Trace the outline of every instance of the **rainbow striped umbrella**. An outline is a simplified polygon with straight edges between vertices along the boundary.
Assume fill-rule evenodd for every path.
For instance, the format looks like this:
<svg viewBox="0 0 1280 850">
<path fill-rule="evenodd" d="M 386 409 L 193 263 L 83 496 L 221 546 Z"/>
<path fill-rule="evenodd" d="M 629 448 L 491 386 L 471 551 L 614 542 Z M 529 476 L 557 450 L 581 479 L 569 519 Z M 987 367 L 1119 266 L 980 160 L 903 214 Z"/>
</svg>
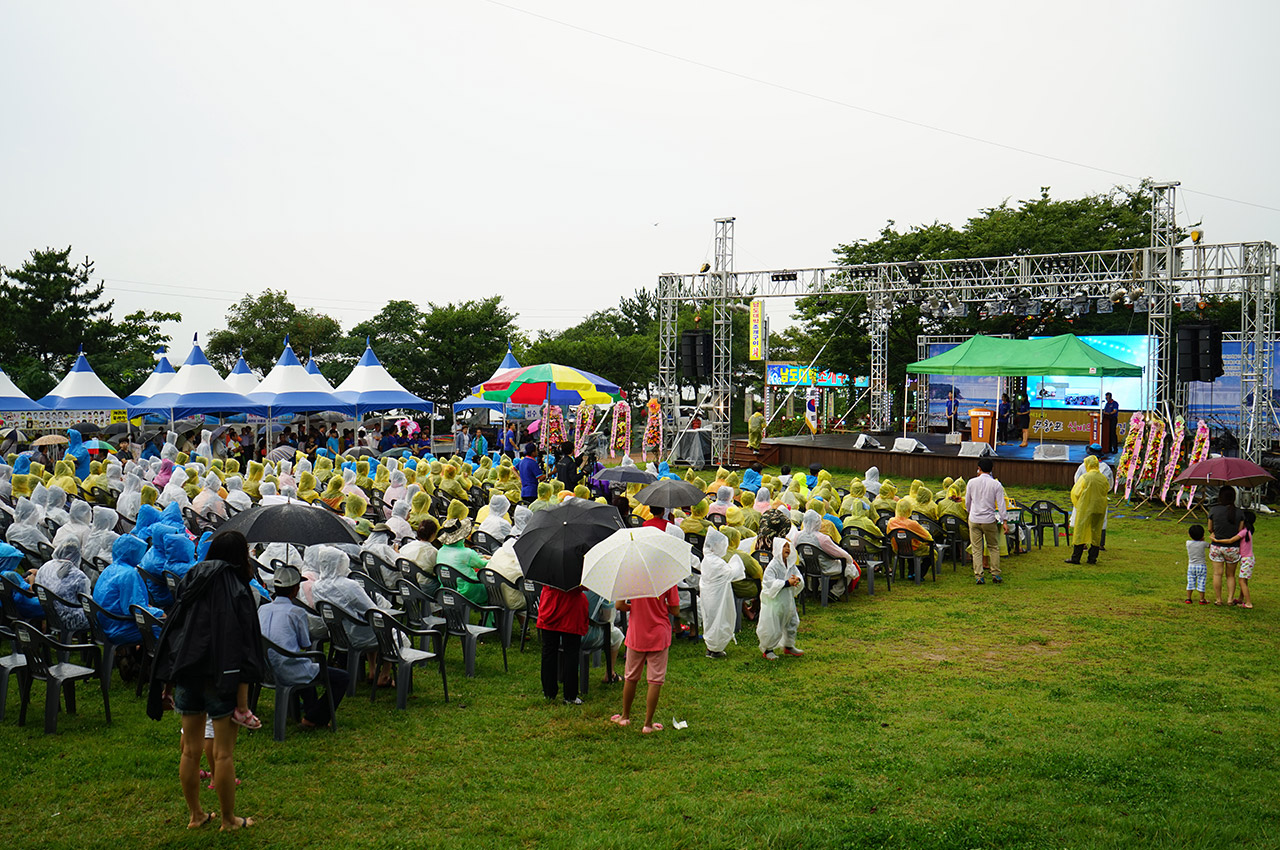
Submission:
<svg viewBox="0 0 1280 850">
<path fill-rule="evenodd" d="M 585 401 L 590 404 L 606 404 L 621 399 L 619 387 L 592 373 L 558 364 L 549 363 L 516 368 L 499 372 L 485 382 L 474 388 L 473 392 L 486 400 L 518 404 L 544 404 L 573 405 Z"/>
</svg>

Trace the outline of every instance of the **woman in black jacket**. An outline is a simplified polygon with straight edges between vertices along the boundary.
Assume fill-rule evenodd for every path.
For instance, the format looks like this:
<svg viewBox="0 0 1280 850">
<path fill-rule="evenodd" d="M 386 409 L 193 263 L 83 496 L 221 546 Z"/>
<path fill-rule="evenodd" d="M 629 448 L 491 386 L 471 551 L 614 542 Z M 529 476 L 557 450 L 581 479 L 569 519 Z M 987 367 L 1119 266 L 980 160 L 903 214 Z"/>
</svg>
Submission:
<svg viewBox="0 0 1280 850">
<path fill-rule="evenodd" d="M 200 805 L 199 767 L 204 743 L 206 717 L 212 719 L 214 788 L 219 798 L 222 831 L 252 826 L 253 819 L 234 816 L 235 787 L 234 748 L 238 728 L 233 719 L 240 687 L 261 680 L 261 635 L 254 594 L 249 585 L 252 578 L 247 540 L 241 533 L 230 531 L 214 536 L 205 560 L 192 567 L 179 583 L 176 606 L 167 618 L 157 646 L 148 712 L 157 721 L 168 706 L 177 707 L 182 721 L 182 752 L 179 773 L 183 794 L 191 813 L 189 828 L 203 827 L 215 818 L 212 812 L 206 813 Z"/>
</svg>

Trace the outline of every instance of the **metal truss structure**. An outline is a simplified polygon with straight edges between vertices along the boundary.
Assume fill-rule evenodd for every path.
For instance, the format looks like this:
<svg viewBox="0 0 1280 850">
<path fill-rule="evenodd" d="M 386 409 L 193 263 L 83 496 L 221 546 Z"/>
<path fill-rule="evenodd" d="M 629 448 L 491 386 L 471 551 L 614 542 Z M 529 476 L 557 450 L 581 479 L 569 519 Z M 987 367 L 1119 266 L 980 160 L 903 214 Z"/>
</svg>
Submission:
<svg viewBox="0 0 1280 850">
<path fill-rule="evenodd" d="M 870 377 L 871 426 L 874 430 L 889 431 L 892 423 L 892 393 L 888 383 L 888 333 L 895 306 L 912 302 L 936 316 L 962 316 L 971 308 L 991 314 L 1007 312 L 1035 316 L 1046 304 L 1071 304 L 1082 314 L 1095 305 L 1103 312 L 1121 301 L 1148 315 L 1148 333 L 1156 338 L 1146 373 L 1153 376 L 1153 408 L 1169 418 L 1185 412 L 1186 394 L 1177 386 L 1172 315 L 1177 309 L 1192 310 L 1200 299 L 1239 299 L 1241 304 L 1242 373 L 1241 420 L 1246 426 L 1240 437 L 1242 455 L 1256 461 L 1264 450 L 1269 423 L 1273 420 L 1271 358 L 1276 329 L 1277 247 L 1269 242 L 1178 245 L 1174 212 L 1175 182 L 1153 186 L 1152 244 L 1146 248 L 1076 253 L 901 262 L 836 267 L 735 272 L 732 263 L 733 219 L 716 220 L 716 268 L 705 273 L 660 275 L 658 282 L 660 329 L 658 398 L 675 421 L 680 400 L 676 356 L 676 316 L 680 303 L 712 304 L 715 353 L 712 381 L 712 460 L 721 464 L 728 456 L 731 396 L 730 311 L 737 304 L 759 298 L 849 295 L 864 297 L 863 319 L 871 338 Z"/>
</svg>

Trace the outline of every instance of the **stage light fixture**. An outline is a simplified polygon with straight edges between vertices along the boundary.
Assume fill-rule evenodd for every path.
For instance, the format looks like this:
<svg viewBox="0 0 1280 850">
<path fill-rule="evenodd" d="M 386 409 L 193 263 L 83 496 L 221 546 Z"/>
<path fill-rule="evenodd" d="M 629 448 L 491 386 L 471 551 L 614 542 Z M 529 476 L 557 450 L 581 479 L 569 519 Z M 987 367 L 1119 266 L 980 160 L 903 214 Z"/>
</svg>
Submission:
<svg viewBox="0 0 1280 850">
<path fill-rule="evenodd" d="M 1108 298 L 1099 298 L 1096 303 L 1096 311 L 1100 314 L 1113 313 L 1113 304 Z"/>
<path fill-rule="evenodd" d="M 905 264 L 903 270 L 909 284 L 913 286 L 920 286 L 924 272 L 924 268 L 923 264 L 917 261 L 912 261 Z"/>
<path fill-rule="evenodd" d="M 709 263 L 704 262 L 701 266 L 699 270 L 699 274 L 704 274 L 709 271 L 711 267 Z"/>
<path fill-rule="evenodd" d="M 1197 226 L 1193 226 L 1190 231 L 1189 234 L 1193 243 L 1197 245 L 1201 242 L 1204 236 L 1204 231 L 1202 227 Z"/>
</svg>

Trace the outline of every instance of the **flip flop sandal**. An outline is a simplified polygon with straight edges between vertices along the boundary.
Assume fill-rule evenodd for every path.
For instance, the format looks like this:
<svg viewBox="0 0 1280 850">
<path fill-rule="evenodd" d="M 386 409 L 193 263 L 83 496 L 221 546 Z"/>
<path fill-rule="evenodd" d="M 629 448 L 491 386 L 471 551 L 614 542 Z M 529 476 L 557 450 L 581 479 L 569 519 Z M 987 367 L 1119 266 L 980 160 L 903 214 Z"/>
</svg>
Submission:
<svg viewBox="0 0 1280 850">
<path fill-rule="evenodd" d="M 187 829 L 201 829 L 209 825 L 214 820 L 215 816 L 213 812 L 205 812 L 205 818 L 197 825 L 193 826 L 189 825 Z"/>
<path fill-rule="evenodd" d="M 623 681 L 623 678 L 619 675 L 615 673 L 611 676 L 604 679 L 602 683 L 607 684 L 619 683 Z"/>
<path fill-rule="evenodd" d="M 631 721 L 629 718 L 625 718 L 618 714 L 614 714 L 610 719 L 611 722 L 619 726 L 626 726 L 630 725 Z"/>
<path fill-rule="evenodd" d="M 641 731 L 645 734 L 662 731 L 664 727 L 661 723 L 655 723 L 650 726 L 644 726 Z"/>
<path fill-rule="evenodd" d="M 233 722 L 248 729 L 260 729 L 262 725 L 261 721 L 250 711 L 241 712 L 241 709 L 236 709 L 232 715 Z"/>
</svg>

